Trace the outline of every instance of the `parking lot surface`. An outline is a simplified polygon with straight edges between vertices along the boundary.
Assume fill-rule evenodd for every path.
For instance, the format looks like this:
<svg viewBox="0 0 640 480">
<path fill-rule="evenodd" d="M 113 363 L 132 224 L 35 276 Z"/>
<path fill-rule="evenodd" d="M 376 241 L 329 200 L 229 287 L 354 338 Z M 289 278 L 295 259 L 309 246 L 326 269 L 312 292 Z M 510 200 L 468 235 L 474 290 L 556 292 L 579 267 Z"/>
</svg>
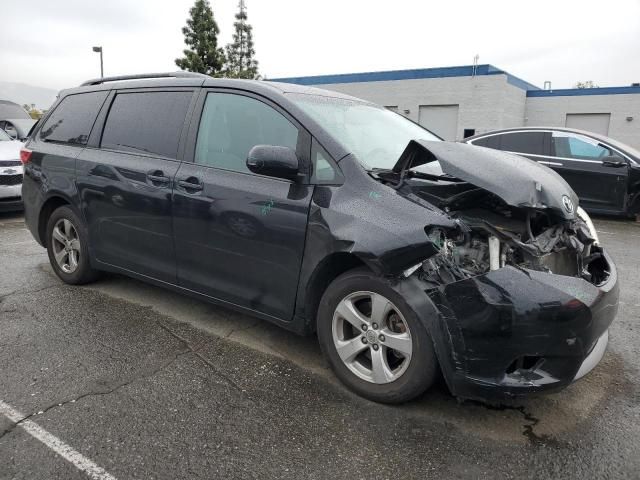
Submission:
<svg viewBox="0 0 640 480">
<path fill-rule="evenodd" d="M 300 338 L 267 323 L 120 276 L 110 275 L 89 286 L 73 287 L 62 284 L 51 271 L 45 250 L 35 244 L 20 215 L 0 215 L 0 479 L 101 478 L 312 478 L 353 479 L 460 478 L 640 478 L 640 224 L 615 219 L 596 219 L 599 236 L 618 264 L 621 286 L 620 312 L 610 331 L 610 346 L 601 364 L 589 375 L 561 393 L 533 398 L 500 408 L 455 401 L 442 382 L 418 400 L 398 407 L 375 404 L 351 394 L 338 383 L 321 358 L 315 337 Z"/>
</svg>

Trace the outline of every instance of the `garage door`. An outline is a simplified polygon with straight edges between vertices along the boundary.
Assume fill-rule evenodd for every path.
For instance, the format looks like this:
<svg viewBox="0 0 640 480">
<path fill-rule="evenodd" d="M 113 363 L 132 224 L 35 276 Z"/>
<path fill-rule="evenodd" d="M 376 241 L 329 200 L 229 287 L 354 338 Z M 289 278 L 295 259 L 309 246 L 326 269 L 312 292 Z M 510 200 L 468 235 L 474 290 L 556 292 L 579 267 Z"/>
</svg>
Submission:
<svg viewBox="0 0 640 480">
<path fill-rule="evenodd" d="M 591 114 L 566 114 L 566 127 L 579 129 L 608 136 L 609 132 L 610 113 L 595 113 Z"/>
<path fill-rule="evenodd" d="M 419 107 L 419 123 L 445 140 L 453 141 L 457 140 L 458 114 L 459 105 L 428 105 Z"/>
</svg>

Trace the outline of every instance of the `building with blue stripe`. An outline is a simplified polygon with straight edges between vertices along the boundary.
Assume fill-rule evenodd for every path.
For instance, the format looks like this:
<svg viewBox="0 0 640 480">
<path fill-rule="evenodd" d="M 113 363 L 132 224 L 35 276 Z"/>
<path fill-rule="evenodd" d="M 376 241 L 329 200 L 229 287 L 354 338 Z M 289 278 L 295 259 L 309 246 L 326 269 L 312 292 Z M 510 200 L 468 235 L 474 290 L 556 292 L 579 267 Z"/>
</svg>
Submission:
<svg viewBox="0 0 640 480">
<path fill-rule="evenodd" d="M 378 103 L 409 117 L 448 140 L 459 140 L 467 136 L 501 128 L 528 126 L 566 126 L 583 129 L 606 135 L 640 149 L 640 85 L 581 89 L 543 89 L 490 64 L 447 67 L 281 78 L 269 80 L 317 87 L 336 91 Z"/>
</svg>

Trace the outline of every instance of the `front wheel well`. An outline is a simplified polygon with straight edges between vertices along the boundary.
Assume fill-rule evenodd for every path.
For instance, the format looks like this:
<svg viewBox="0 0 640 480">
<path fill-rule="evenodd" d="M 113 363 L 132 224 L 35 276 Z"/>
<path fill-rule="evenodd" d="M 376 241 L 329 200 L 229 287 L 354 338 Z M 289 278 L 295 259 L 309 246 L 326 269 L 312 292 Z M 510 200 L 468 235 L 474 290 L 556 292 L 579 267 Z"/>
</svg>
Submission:
<svg viewBox="0 0 640 480">
<path fill-rule="evenodd" d="M 48 199 L 41 208 L 38 220 L 38 233 L 41 243 L 45 247 L 47 247 L 46 229 L 47 227 L 48 221 L 53 212 L 58 208 L 65 205 L 71 205 L 68 201 L 61 197 L 55 196 Z"/>
<path fill-rule="evenodd" d="M 366 266 L 362 260 L 352 253 L 339 252 L 330 255 L 323 260 L 316 268 L 310 278 L 307 288 L 305 299 L 305 316 L 310 327 L 315 331 L 316 329 L 316 316 L 321 299 L 328 286 L 339 276 L 348 271 L 356 268 Z"/>
</svg>

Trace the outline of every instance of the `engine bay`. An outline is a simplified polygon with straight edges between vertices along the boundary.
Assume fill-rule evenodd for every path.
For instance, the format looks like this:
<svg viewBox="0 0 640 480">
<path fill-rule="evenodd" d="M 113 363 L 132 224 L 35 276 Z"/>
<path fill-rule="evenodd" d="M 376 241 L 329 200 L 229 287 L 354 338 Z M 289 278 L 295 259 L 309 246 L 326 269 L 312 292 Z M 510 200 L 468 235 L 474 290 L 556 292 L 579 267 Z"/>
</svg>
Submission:
<svg viewBox="0 0 640 480">
<path fill-rule="evenodd" d="M 429 280 L 439 284 L 486 273 L 509 265 L 521 268 L 568 276 L 580 277 L 596 285 L 603 283 L 609 277 L 601 250 L 586 221 L 578 216 L 573 220 L 565 220 L 547 209 L 518 208 L 510 206 L 494 195 L 481 189 L 472 188 L 436 200 L 433 189 L 424 186 L 413 189 L 414 193 L 444 209 L 451 216 L 459 221 L 459 231 L 445 231 L 440 228 L 425 228 L 426 233 L 440 251 L 437 256 L 426 261 L 423 270 Z"/>
<path fill-rule="evenodd" d="M 420 274 L 424 280 L 436 286 L 483 274 L 507 266 L 555 274 L 582 278 L 595 285 L 603 284 L 609 276 L 608 267 L 594 229 L 587 215 L 579 209 L 574 219 L 567 219 L 548 208 L 516 207 L 509 205 L 495 194 L 458 179 L 430 179 L 419 176 L 394 185 L 400 193 L 423 200 L 445 212 L 457 221 L 458 229 L 444 229 L 440 227 L 425 227 L 425 233 L 440 252 L 423 262 Z"/>
</svg>

